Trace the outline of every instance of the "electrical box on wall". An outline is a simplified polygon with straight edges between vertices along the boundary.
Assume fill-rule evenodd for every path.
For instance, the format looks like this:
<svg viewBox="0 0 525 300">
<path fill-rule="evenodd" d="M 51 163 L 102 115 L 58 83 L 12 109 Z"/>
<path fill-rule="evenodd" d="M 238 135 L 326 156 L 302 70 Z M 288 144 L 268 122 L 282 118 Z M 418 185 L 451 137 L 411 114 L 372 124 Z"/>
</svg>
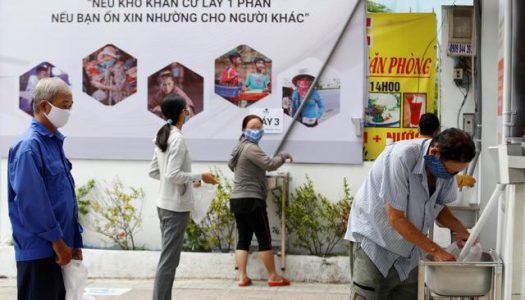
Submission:
<svg viewBox="0 0 525 300">
<path fill-rule="evenodd" d="M 448 43 L 447 52 L 449 56 L 470 56 L 475 55 L 473 39 L 475 35 L 474 28 L 474 11 L 473 6 L 453 6 L 448 8 L 447 12 L 448 38 Z"/>
<path fill-rule="evenodd" d="M 461 68 L 454 68 L 453 77 L 454 80 L 463 80 L 463 69 Z"/>
<path fill-rule="evenodd" d="M 463 130 L 472 136 L 474 135 L 475 125 L 475 114 L 471 113 L 464 113 L 463 116 Z"/>
</svg>

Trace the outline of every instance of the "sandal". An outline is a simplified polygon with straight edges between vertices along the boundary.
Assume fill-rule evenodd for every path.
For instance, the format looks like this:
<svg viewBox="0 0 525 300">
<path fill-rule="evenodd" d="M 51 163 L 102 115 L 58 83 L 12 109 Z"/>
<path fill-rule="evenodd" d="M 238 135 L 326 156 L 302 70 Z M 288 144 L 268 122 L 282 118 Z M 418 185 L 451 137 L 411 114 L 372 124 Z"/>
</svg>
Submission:
<svg viewBox="0 0 525 300">
<path fill-rule="evenodd" d="M 268 286 L 272 287 L 287 286 L 288 286 L 292 283 L 287 278 L 283 277 L 282 277 L 281 281 L 268 281 Z"/>
<path fill-rule="evenodd" d="M 238 283 L 239 288 L 240 287 L 244 287 L 249 286 L 252 284 L 252 281 L 249 277 L 248 279 Z"/>
</svg>

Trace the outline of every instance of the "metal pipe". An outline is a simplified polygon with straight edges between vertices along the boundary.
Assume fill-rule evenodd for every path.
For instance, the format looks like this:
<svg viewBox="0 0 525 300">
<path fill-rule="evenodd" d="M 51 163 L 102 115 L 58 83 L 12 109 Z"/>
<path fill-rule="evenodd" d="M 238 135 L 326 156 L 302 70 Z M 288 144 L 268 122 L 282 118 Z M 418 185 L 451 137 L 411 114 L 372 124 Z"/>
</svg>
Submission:
<svg viewBox="0 0 525 300">
<path fill-rule="evenodd" d="M 274 153 L 274 156 L 277 155 L 282 148 L 301 113 L 306 102 L 313 90 L 320 76 L 321 76 L 338 46 L 344 35 L 358 7 L 363 0 L 358 0 L 353 8 L 338 37 L 331 50 L 318 73 L 315 77 L 302 102 L 299 107 L 297 111 L 293 117 L 292 122 L 285 132 L 281 140 Z"/>
<path fill-rule="evenodd" d="M 512 125 L 511 97 L 512 85 L 512 79 L 511 81 L 512 71 L 511 73 L 513 60 L 512 53 L 512 6 L 512 0 L 505 0 L 504 25 L 504 37 L 503 41 L 504 63 L 504 86 L 503 109 L 503 118 L 504 120 L 502 136 L 503 136 L 503 143 L 506 143 L 506 139 L 510 136 L 510 129 Z"/>
<path fill-rule="evenodd" d="M 485 224 L 489 217 L 494 207 L 494 205 L 498 203 L 498 199 L 501 194 L 505 189 L 507 185 L 505 184 L 497 184 L 497 185 L 493 193 L 481 215 L 478 221 L 472 229 L 472 231 L 468 239 L 460 253 L 457 260 L 462 261 L 465 257 L 476 240 L 482 228 Z"/>
<path fill-rule="evenodd" d="M 510 128 L 509 137 L 522 137 L 522 130 L 525 129 L 525 107 L 524 103 L 525 99 L 525 87 L 522 83 L 525 73 L 525 63 L 522 58 L 523 54 L 525 51 L 525 41 L 523 40 L 525 36 L 525 18 L 523 14 L 525 13 L 525 6 L 522 0 L 512 0 L 512 7 L 511 28 L 511 50 L 512 63 L 510 64 L 511 68 L 511 77 L 508 79 L 512 82 L 510 87 L 511 87 L 510 107 L 512 112 L 511 119 L 512 127 Z"/>
</svg>

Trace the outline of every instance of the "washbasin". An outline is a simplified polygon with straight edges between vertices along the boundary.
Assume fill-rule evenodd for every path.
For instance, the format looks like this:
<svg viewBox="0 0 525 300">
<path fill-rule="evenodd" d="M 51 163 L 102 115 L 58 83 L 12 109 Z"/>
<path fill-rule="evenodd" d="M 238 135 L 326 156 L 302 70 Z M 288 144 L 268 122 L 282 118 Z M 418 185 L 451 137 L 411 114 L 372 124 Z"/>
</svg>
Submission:
<svg viewBox="0 0 525 300">
<path fill-rule="evenodd" d="M 487 295 L 492 288 L 495 272 L 501 272 L 502 266 L 501 260 L 493 253 L 483 252 L 480 262 L 437 262 L 433 261 L 427 256 L 421 260 L 420 267 L 424 268 L 425 276 L 424 281 L 428 289 L 434 293 L 441 296 L 454 297 L 473 297 Z"/>
</svg>

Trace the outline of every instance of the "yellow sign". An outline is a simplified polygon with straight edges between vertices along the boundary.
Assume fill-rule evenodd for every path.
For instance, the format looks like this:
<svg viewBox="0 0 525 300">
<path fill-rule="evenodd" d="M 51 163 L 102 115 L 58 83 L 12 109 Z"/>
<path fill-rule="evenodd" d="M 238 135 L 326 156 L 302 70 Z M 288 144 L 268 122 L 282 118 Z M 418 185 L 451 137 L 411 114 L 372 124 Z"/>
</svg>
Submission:
<svg viewBox="0 0 525 300">
<path fill-rule="evenodd" d="M 437 37 L 436 18 L 433 13 L 404 13 L 400 14 L 384 13 L 373 13 L 367 15 L 367 39 L 369 47 L 369 76 L 368 85 L 369 95 L 368 104 L 365 108 L 365 129 L 364 136 L 365 160 L 374 160 L 381 153 L 387 142 L 394 142 L 418 137 L 418 126 L 420 116 L 426 112 L 435 112 L 436 62 Z"/>
</svg>

